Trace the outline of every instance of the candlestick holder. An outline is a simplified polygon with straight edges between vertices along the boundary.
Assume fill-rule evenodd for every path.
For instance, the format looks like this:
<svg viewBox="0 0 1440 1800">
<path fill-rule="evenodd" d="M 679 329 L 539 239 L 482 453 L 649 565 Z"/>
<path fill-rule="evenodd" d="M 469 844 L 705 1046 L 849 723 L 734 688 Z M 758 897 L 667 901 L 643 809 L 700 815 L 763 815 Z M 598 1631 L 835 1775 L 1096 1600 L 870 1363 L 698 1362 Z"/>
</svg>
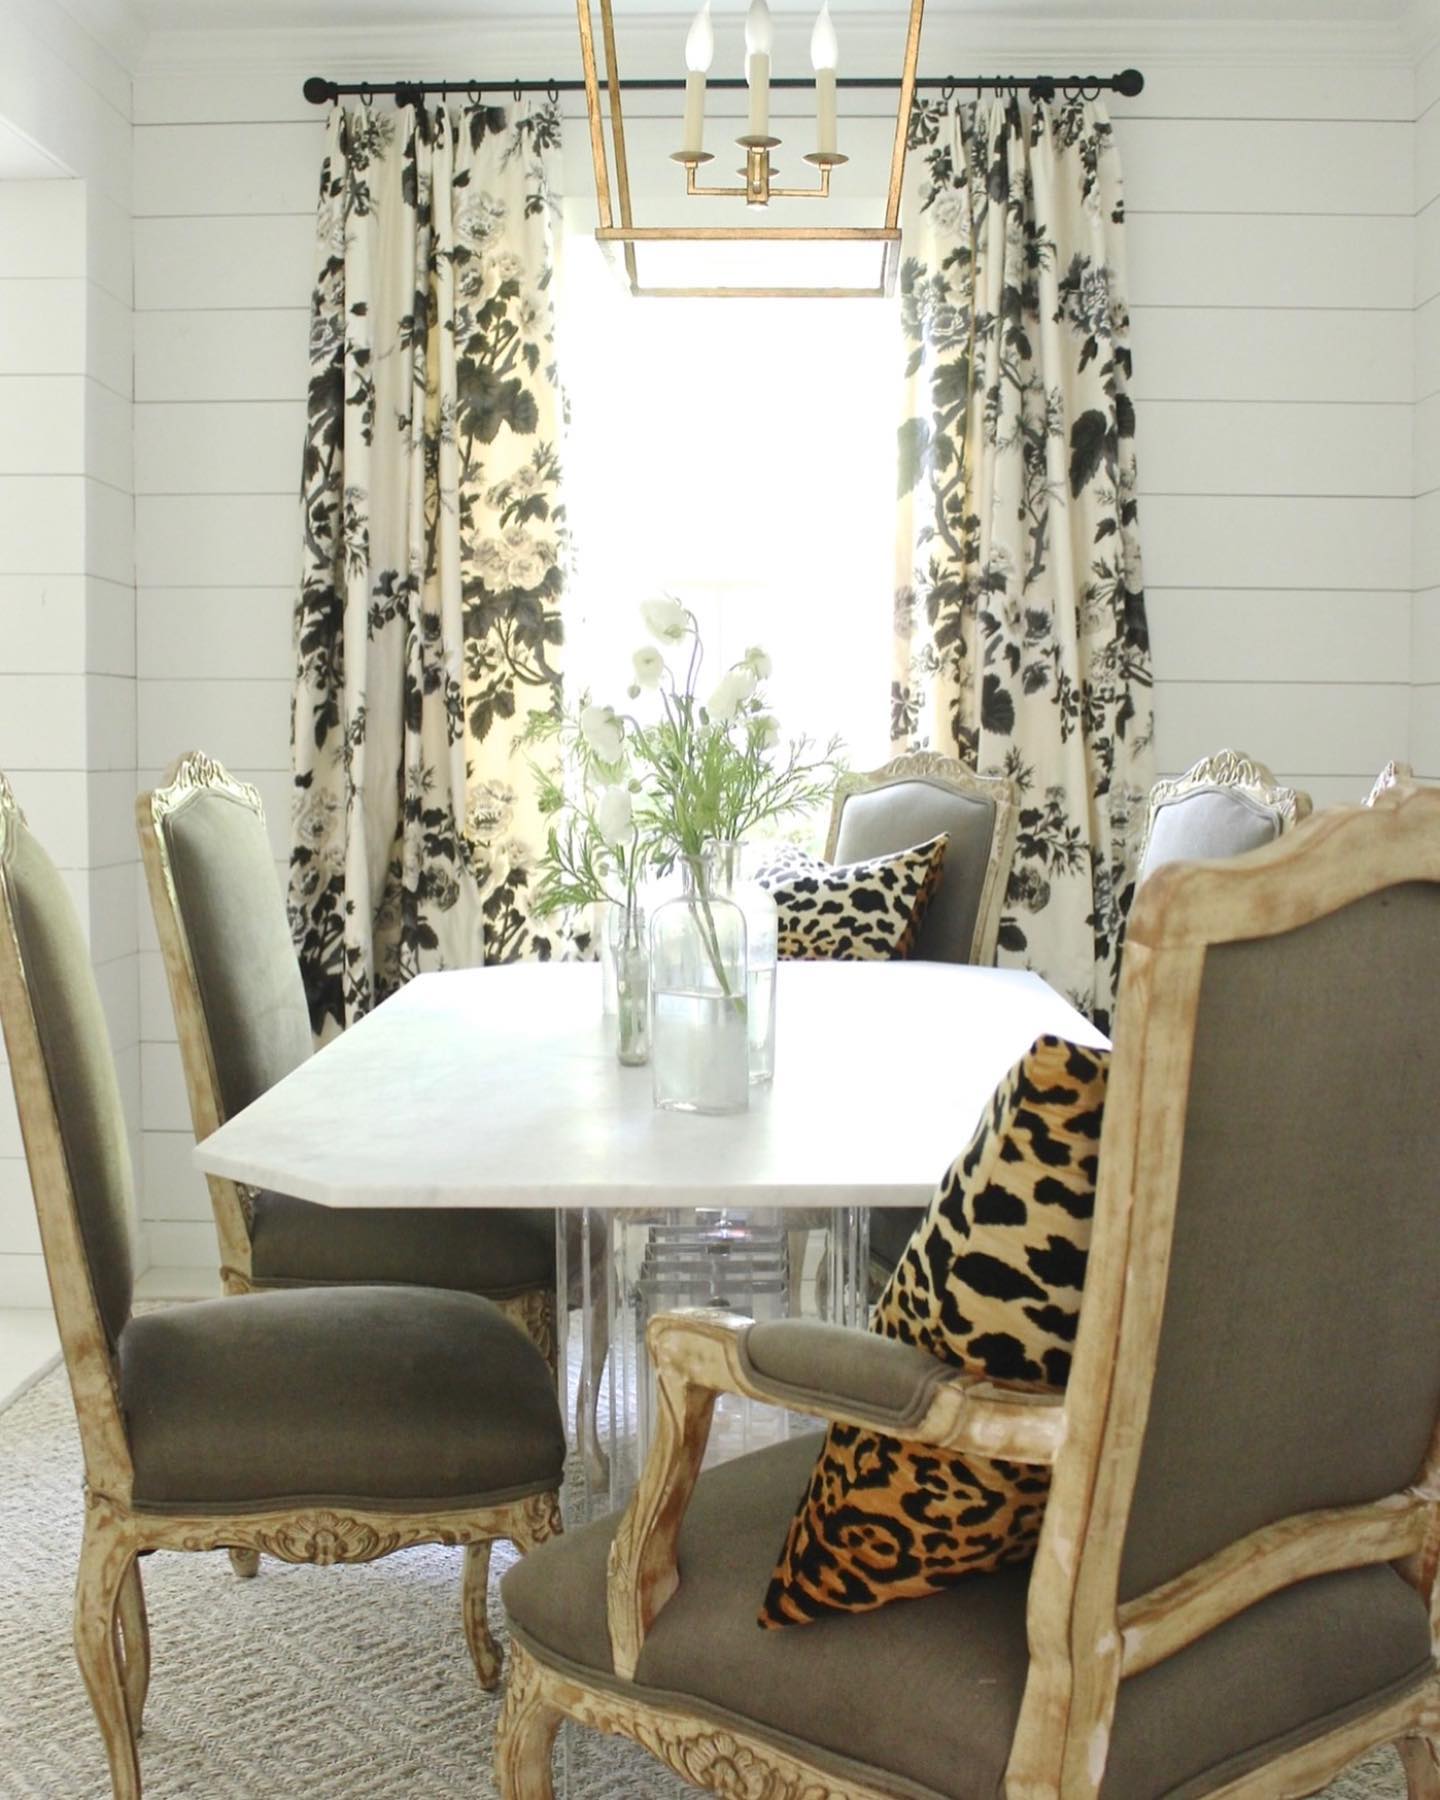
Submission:
<svg viewBox="0 0 1440 1800">
<path fill-rule="evenodd" d="M 844 154 L 833 152 L 808 153 L 803 159 L 819 171 L 819 185 L 809 188 L 776 186 L 771 153 L 782 141 L 777 136 L 746 134 L 734 140 L 746 153 L 745 167 L 737 171 L 744 179 L 744 186 L 701 185 L 697 178 L 698 167 L 714 159 L 710 152 L 683 150 L 672 153 L 671 159 L 685 166 L 687 173 L 686 196 L 742 198 L 751 206 L 764 207 L 774 198 L 828 199 L 830 195 L 830 171 L 850 160 Z"/>
</svg>

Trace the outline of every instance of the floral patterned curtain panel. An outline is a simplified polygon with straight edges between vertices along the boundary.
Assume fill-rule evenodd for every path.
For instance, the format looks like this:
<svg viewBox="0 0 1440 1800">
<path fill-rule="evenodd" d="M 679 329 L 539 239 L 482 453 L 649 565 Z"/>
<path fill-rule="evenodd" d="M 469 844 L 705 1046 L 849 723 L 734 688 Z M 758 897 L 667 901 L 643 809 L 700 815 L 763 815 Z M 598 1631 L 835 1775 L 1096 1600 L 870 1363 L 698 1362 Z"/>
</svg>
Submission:
<svg viewBox="0 0 1440 1800">
<path fill-rule="evenodd" d="M 1022 822 L 1000 939 L 1000 962 L 1036 969 L 1100 1022 L 1108 1022 L 1153 769 L 1151 677 L 1138 530 L 1120 171 L 1111 126 L 1101 106 L 1078 102 L 1025 109 L 1005 98 L 959 106 L 917 102 L 912 121 L 903 222 L 902 313 L 906 343 L 892 726 L 895 750 L 942 749 L 983 773 L 1003 773 L 1017 785 Z"/>
<path fill-rule="evenodd" d="M 348 1024 L 420 970 L 558 954 L 556 932 L 529 917 L 527 886 L 544 835 L 515 742 L 532 711 L 551 708 L 558 688 L 567 538 L 559 459 L 564 407 L 555 369 L 552 304 L 560 118 L 553 106 L 508 114 L 478 105 L 464 111 L 336 109 L 330 123 L 318 212 L 319 270 L 312 306 L 308 424 L 303 468 L 304 560 L 296 628 L 298 670 L 291 723 L 295 788 L 289 904 L 314 1026 L 322 1035 Z"/>
</svg>

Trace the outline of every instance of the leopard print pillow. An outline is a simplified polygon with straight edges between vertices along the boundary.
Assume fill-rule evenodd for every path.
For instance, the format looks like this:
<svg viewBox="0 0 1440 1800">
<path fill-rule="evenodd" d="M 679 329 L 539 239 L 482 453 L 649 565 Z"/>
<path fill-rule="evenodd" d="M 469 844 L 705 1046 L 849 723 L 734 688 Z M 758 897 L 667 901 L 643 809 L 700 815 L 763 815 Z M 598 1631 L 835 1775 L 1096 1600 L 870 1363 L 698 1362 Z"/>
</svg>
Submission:
<svg viewBox="0 0 1440 1800">
<path fill-rule="evenodd" d="M 830 865 L 795 848 L 778 846 L 755 871 L 755 880 L 771 892 L 778 911 L 778 956 L 792 960 L 887 960 L 909 957 L 919 925 L 942 877 L 948 837 L 944 833 L 910 849 L 845 865 Z"/>
<path fill-rule="evenodd" d="M 1109 1054 L 1043 1036 L 1002 1082 L 970 1144 L 948 1171 L 873 1312 L 871 1330 L 915 1345 L 978 1375 L 1032 1390 L 1059 1391 L 1067 1384 L 1089 1243 Z M 946 1453 L 869 1430 L 834 1426 L 827 1435 L 761 1606 L 759 1624 L 771 1628 L 813 1620 L 830 1611 L 863 1611 L 942 1590 L 968 1575 L 1026 1561 L 1034 1552 L 1049 1484 L 1048 1469 Z"/>
</svg>

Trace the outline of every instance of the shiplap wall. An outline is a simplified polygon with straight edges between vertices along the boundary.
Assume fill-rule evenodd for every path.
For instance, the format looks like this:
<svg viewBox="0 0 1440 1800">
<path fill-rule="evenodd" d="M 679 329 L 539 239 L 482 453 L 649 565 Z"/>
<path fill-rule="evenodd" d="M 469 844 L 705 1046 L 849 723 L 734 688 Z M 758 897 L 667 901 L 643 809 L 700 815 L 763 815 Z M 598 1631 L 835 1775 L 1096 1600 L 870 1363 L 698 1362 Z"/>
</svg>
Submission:
<svg viewBox="0 0 1440 1800">
<path fill-rule="evenodd" d="M 63 872 L 89 936 L 138 1164 L 140 1109 L 138 974 L 134 837 L 131 816 L 135 763 L 135 618 L 132 555 L 129 74 L 58 6 L 8 0 L 0 65 L 0 114 L 76 178 L 0 183 L 0 760 L 32 825 Z M 0 1306 L 48 1306 L 49 1298 L 8 1072 L 0 1069 Z"/>
<path fill-rule="evenodd" d="M 1414 595 L 1411 667 L 1412 684 L 1410 750 L 1416 772 L 1428 780 L 1440 780 L 1440 49 L 1439 45 L 1420 61 L 1416 75 L 1415 188 L 1416 218 L 1416 266 L 1414 340 L 1416 368 L 1414 426 Z"/>
<path fill-rule="evenodd" d="M 1160 765 L 1172 773 L 1223 742 L 1249 749 L 1324 802 L 1361 794 L 1381 762 L 1405 752 L 1412 698 L 1412 432 L 1416 379 L 1415 72 L 1400 56 L 1258 57 L 1241 48 L 1182 59 L 1135 57 L 1133 43 L 1094 39 L 1090 67 L 1146 61 L 1146 94 L 1115 105 L 1127 175 L 1145 551 L 1157 670 Z M 141 72 L 135 84 L 135 418 L 139 767 L 147 780 L 179 749 L 202 744 L 263 790 L 279 859 L 284 853 L 290 610 L 297 560 L 296 504 L 315 190 L 324 121 L 299 98 L 300 67 L 227 73 L 211 62 L 200 85 L 180 66 Z M 212 1263 L 213 1233 L 203 1186 L 190 1170 L 188 1118 L 159 957 L 142 919 L 141 1019 L 147 1231 L 156 1263 Z M 975 57 L 942 23 L 927 39 L 927 64 L 960 67 Z M 568 160 L 575 192 L 591 185 L 581 127 L 571 126 Z M 423 73 L 441 62 L 424 49 L 388 59 L 385 71 Z M 1429 679 L 1440 679 L 1440 632 L 1430 630 Z M 1440 322 L 1433 376 L 1425 391 L 1440 390 Z M 1012 60 L 1037 60 L 1031 41 Z"/>
</svg>

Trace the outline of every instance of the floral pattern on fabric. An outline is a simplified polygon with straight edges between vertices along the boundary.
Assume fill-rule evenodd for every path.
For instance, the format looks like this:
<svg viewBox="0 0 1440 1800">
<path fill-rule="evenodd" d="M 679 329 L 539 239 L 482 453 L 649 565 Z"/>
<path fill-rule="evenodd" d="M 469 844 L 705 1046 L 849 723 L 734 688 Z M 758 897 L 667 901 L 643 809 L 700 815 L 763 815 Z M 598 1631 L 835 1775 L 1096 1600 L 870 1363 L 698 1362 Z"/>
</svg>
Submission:
<svg viewBox="0 0 1440 1800">
<path fill-rule="evenodd" d="M 1151 667 L 1141 565 L 1120 169 L 1111 126 L 1102 106 L 1078 101 L 1024 108 L 1004 98 L 958 106 L 917 100 L 911 122 L 900 283 L 906 354 L 891 733 L 895 753 L 934 747 L 1015 784 L 1021 822 L 999 939 L 1000 963 L 1036 969 L 1103 1027 L 1108 1025 L 1154 769 Z"/>
<path fill-rule="evenodd" d="M 477 105 L 454 115 L 435 109 L 336 109 L 331 118 L 318 208 L 318 272 L 311 314 L 309 404 L 302 480 L 304 557 L 296 621 L 297 676 L 292 709 L 294 805 L 288 906 L 316 1033 L 341 1029 L 421 970 L 566 954 L 565 934 L 532 918 L 529 893 L 544 834 L 516 741 L 533 711 L 551 709 L 559 689 L 568 534 L 560 477 L 564 403 L 556 372 L 552 296 L 560 119 L 553 105 L 514 114 Z"/>
</svg>

